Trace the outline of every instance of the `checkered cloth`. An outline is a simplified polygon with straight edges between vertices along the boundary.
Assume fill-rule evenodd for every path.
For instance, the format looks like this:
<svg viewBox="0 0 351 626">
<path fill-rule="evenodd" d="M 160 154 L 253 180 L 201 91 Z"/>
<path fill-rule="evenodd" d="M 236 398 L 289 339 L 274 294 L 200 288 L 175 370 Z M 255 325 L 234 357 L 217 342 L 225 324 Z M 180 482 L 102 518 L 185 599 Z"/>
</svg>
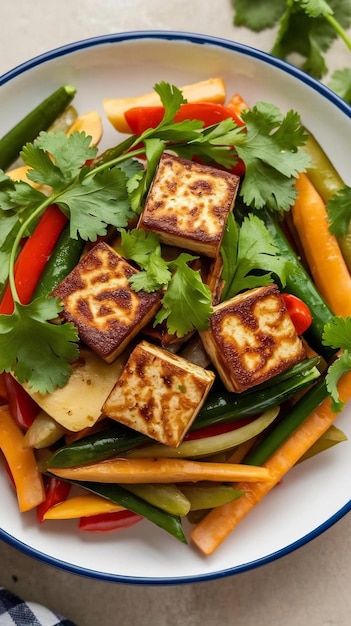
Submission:
<svg viewBox="0 0 351 626">
<path fill-rule="evenodd" d="M 25 602 L 14 594 L 7 590 L 0 587 L 0 626 L 75 626 L 70 620 L 66 619 L 59 614 L 48 609 L 41 605 L 34 602 Z"/>
</svg>

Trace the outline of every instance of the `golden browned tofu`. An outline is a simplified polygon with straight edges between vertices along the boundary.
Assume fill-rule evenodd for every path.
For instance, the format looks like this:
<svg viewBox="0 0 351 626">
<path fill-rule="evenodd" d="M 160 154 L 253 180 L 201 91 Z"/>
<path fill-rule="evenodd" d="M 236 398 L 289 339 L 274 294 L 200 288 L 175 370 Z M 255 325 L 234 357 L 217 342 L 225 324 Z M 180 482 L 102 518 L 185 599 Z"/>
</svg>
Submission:
<svg viewBox="0 0 351 626">
<path fill-rule="evenodd" d="M 241 392 L 258 384 L 284 371 L 306 357 L 305 350 L 292 322 L 277 286 L 273 284 L 268 286 L 250 290 L 216 306 L 210 320 L 210 328 L 200 333 L 205 348 L 212 360 L 224 384 L 229 391 Z"/>
<path fill-rule="evenodd" d="M 143 340 L 133 350 L 117 383 L 102 407 L 102 413 L 115 420 L 164 444 L 175 447 L 180 443 L 200 409 L 214 380 L 214 373 L 209 371 L 163 349 Z"/>
<path fill-rule="evenodd" d="M 128 278 L 138 271 L 109 246 L 105 243 L 101 242 L 88 252 L 74 269 L 54 290 L 53 295 L 57 296 L 63 303 L 63 317 L 76 325 L 81 340 L 89 346 L 101 357 L 106 361 L 110 363 L 124 350 L 126 346 L 135 336 L 155 315 L 160 305 L 161 299 L 161 293 L 152 293 L 136 292 L 131 289 Z"/>
<path fill-rule="evenodd" d="M 160 160 L 157 171 L 147 197 L 143 212 L 137 227 L 146 230 L 151 230 L 158 234 L 163 243 L 174 245 L 211 257 L 217 257 L 220 248 L 228 214 L 232 209 L 238 189 L 239 178 L 232 174 L 218 169 L 164 153 Z"/>
</svg>

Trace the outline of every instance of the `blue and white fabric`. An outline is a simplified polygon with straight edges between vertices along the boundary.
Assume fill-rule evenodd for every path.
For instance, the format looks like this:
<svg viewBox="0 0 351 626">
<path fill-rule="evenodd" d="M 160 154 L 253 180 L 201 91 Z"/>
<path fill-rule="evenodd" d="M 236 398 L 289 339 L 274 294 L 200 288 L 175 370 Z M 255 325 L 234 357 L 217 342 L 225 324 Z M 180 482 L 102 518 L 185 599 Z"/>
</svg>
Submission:
<svg viewBox="0 0 351 626">
<path fill-rule="evenodd" d="M 10 591 L 4 588 L 0 587 L 0 626 L 75 626 L 72 622 L 59 614 L 35 602 L 26 602 Z"/>
</svg>

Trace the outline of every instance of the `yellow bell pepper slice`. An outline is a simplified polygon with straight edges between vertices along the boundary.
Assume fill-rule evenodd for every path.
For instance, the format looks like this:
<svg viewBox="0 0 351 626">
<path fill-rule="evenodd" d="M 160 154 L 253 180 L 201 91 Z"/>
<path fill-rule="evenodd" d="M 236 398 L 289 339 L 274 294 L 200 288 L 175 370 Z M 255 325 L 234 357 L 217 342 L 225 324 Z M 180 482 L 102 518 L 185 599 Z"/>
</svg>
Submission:
<svg viewBox="0 0 351 626">
<path fill-rule="evenodd" d="M 0 447 L 5 457 L 12 475 L 15 485 L 20 512 L 24 512 L 33 509 L 45 499 L 45 491 L 42 476 L 38 470 L 36 459 L 33 449 L 26 447 L 22 430 L 16 425 L 11 416 L 8 405 L 2 405 L 0 408 Z"/>
</svg>

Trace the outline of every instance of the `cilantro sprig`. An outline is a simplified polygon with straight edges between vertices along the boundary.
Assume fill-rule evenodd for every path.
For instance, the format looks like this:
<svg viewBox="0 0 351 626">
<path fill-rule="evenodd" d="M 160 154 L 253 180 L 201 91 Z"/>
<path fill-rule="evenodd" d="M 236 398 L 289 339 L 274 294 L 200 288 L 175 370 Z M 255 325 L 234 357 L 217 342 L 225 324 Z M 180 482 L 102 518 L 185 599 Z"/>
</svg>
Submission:
<svg viewBox="0 0 351 626">
<path fill-rule="evenodd" d="M 56 325 L 47 323 L 48 319 L 54 318 L 59 314 L 61 307 L 57 299 L 41 297 L 34 300 L 28 305 L 23 305 L 17 301 L 13 315 L 0 315 L 0 335 L 1 339 L 0 362 L 0 371 L 12 371 L 21 384 L 30 381 L 31 390 L 44 394 L 52 391 L 57 387 L 64 386 L 72 370 L 69 364 L 78 358 L 78 334 L 73 324 Z"/>
<path fill-rule="evenodd" d="M 307 137 L 305 130 L 301 127 L 299 114 L 290 110 L 284 118 L 278 107 L 260 101 L 250 110 L 243 112 L 242 116 L 246 126 L 246 132 L 236 140 L 236 149 L 240 158 L 245 162 L 246 172 L 241 188 L 240 194 L 247 205 L 259 209 L 266 206 L 273 210 L 289 210 L 295 199 L 297 192 L 294 183 L 299 172 L 305 171 L 310 161 L 309 156 L 302 150 L 297 149 L 305 144 Z"/>
<path fill-rule="evenodd" d="M 278 279 L 283 287 L 285 286 L 287 273 L 291 269 L 289 261 L 281 255 L 263 221 L 255 215 L 249 213 L 244 219 L 240 226 L 231 213 L 228 218 L 226 230 L 224 234 L 221 251 L 223 262 L 222 278 L 225 284 L 222 294 L 222 300 L 228 299 L 245 290 L 267 285 Z"/>
<path fill-rule="evenodd" d="M 155 318 L 155 325 L 161 324 L 166 321 L 168 331 L 172 334 L 182 337 L 195 329 L 199 330 L 208 328 L 210 315 L 212 311 L 212 295 L 209 287 L 202 282 L 200 270 L 195 270 L 188 264 L 199 258 L 183 252 L 176 258 L 168 261 L 163 258 L 160 242 L 156 234 L 136 229 L 129 231 L 121 230 L 121 243 L 118 248 L 118 252 L 128 259 L 137 263 L 142 270 L 130 277 L 130 283 L 135 291 L 143 290 L 147 292 L 159 290 L 164 290 L 161 308 Z"/>
<path fill-rule="evenodd" d="M 232 0 L 234 8 L 234 24 L 238 26 L 244 26 L 255 32 L 278 26 L 276 37 L 270 52 L 280 58 L 290 60 L 291 56 L 297 54 L 302 60 L 300 65 L 304 71 L 319 79 L 323 78 L 328 72 L 326 54 L 334 41 L 339 37 L 351 51 L 351 41 L 346 32 L 351 24 L 351 5 L 349 0 L 276 0 Z M 348 102 L 351 102 L 351 75 L 349 67 L 335 71 L 331 78 L 330 87 Z M 293 60 L 296 64 L 296 55 Z"/>
</svg>

